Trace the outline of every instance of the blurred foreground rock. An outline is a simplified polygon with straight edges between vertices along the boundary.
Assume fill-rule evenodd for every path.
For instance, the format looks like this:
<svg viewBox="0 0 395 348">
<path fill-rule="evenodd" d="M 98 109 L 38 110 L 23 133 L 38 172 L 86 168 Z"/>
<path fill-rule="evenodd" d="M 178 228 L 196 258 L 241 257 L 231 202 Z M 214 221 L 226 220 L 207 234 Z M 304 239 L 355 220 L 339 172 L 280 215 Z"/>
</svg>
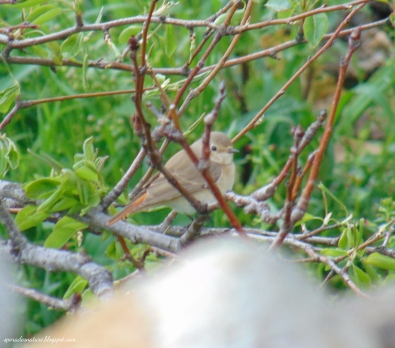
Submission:
<svg viewBox="0 0 395 348">
<path fill-rule="evenodd" d="M 336 302 L 326 293 L 317 293 L 318 284 L 312 284 L 296 265 L 282 262 L 274 255 L 240 240 L 210 239 L 185 251 L 180 262 L 175 262 L 160 274 L 143 281 L 139 286 L 130 289 L 113 301 L 95 308 L 91 312 L 68 317 L 42 333 L 41 337 L 49 337 L 53 339 L 75 339 L 74 343 L 56 344 L 63 347 L 76 348 L 133 347 L 186 348 L 301 347 L 356 347 L 360 348 L 395 347 L 395 324 L 394 292 L 373 300 L 358 299 Z M 27 345 L 27 347 L 48 347 L 48 343 Z"/>
</svg>

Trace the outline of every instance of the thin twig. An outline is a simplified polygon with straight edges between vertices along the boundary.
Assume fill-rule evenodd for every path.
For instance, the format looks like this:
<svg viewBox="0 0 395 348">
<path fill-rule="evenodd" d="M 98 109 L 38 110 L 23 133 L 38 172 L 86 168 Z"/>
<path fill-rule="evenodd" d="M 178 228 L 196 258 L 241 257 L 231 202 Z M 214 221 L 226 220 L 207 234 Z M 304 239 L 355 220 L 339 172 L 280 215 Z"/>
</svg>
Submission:
<svg viewBox="0 0 395 348">
<path fill-rule="evenodd" d="M 79 308 L 82 298 L 80 294 L 74 293 L 70 298 L 66 299 L 61 299 L 57 298 L 44 294 L 43 294 L 38 291 L 34 289 L 29 289 L 15 285 L 10 285 L 10 287 L 13 291 L 18 293 L 26 297 L 28 297 L 36 301 L 46 305 L 54 309 L 61 310 L 69 312 L 75 312 Z"/>
<path fill-rule="evenodd" d="M 333 100 L 331 111 L 318 149 L 314 157 L 313 163 L 307 183 L 295 208 L 293 209 L 291 218 L 292 222 L 287 230 L 280 231 L 274 243 L 272 244 L 271 249 L 274 249 L 280 246 L 285 237 L 291 230 L 294 223 L 302 218 L 307 208 L 316 180 L 324 153 L 331 136 L 336 112 L 345 78 L 348 65 L 353 54 L 359 46 L 360 30 L 357 29 L 350 35 L 348 49 L 345 58 L 341 61 L 338 80 Z M 351 12 L 338 28 L 338 29 L 346 24 L 356 12 L 356 11 L 360 9 L 365 5 L 359 5 L 355 10 Z"/>
<path fill-rule="evenodd" d="M 305 63 L 298 70 L 282 87 L 269 101 L 254 117 L 245 128 L 238 133 L 232 140 L 232 142 L 235 142 L 242 137 L 245 133 L 254 128 L 256 123 L 264 114 L 275 101 L 283 95 L 288 88 L 309 66 L 332 45 L 333 41 L 337 38 L 342 29 L 346 26 L 354 15 L 366 5 L 366 3 L 363 3 L 352 10 L 348 16 L 344 19 L 335 31 L 331 36 L 329 40 Z"/>
</svg>

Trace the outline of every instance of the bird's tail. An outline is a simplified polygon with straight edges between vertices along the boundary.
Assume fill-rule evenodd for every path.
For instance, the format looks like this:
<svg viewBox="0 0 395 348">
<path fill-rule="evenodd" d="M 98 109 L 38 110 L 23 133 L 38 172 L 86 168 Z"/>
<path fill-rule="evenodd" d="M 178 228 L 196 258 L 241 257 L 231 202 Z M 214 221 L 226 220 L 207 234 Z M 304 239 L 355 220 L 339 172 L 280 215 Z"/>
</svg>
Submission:
<svg viewBox="0 0 395 348">
<path fill-rule="evenodd" d="M 145 199 L 147 194 L 145 193 L 140 196 L 126 205 L 122 211 L 115 215 L 107 221 L 106 225 L 109 226 L 115 223 L 123 218 L 127 215 L 138 211 L 141 205 Z"/>
</svg>

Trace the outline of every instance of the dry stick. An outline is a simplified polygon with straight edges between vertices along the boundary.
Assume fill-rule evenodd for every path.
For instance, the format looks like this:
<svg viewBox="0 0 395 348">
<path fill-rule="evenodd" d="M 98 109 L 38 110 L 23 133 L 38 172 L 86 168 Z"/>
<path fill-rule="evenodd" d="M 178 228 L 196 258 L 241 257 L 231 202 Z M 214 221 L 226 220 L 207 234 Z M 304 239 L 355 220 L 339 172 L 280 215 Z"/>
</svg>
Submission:
<svg viewBox="0 0 395 348">
<path fill-rule="evenodd" d="M 323 255 L 317 254 L 314 250 L 311 245 L 307 244 L 300 247 L 311 257 L 318 258 L 319 262 L 327 264 L 331 269 L 331 270 L 339 275 L 347 285 L 352 290 L 358 295 L 365 298 L 370 298 L 368 295 L 361 291 L 351 279 L 348 274 L 348 273 L 338 266 L 337 266 L 335 262 L 328 257 Z M 300 241 L 295 241 L 293 245 L 297 246 Z M 275 243 L 275 241 L 271 244 Z"/>
<path fill-rule="evenodd" d="M 191 63 L 195 57 L 199 54 L 205 44 L 209 39 L 214 31 L 212 28 L 207 28 L 206 32 L 204 34 L 203 39 L 200 43 L 196 50 L 192 53 L 187 61 L 184 65 L 182 69 L 185 71 L 188 71 L 188 68 Z M 221 14 L 225 13 L 234 5 L 233 0 L 232 0 L 228 2 L 228 3 L 224 8 L 220 9 L 217 13 L 211 16 L 207 19 L 207 21 L 212 22 L 216 20 Z M 193 32 L 193 27 L 189 29 Z"/>
<path fill-rule="evenodd" d="M 370 237 L 368 240 L 361 244 L 355 249 L 356 248 L 352 248 L 346 252 L 348 253 L 346 254 L 348 255 L 335 258 L 334 260 L 336 263 L 340 262 L 352 254 L 356 251 L 358 252 L 359 251 L 367 248 L 367 247 L 381 239 L 382 239 L 386 236 L 380 231 Z"/>
<path fill-rule="evenodd" d="M 124 237 L 117 235 L 116 237 L 122 248 L 124 253 L 124 258 L 131 262 L 135 268 L 136 268 L 141 272 L 145 272 L 144 263 L 137 260 L 133 257 L 127 245 Z"/>
<path fill-rule="evenodd" d="M 125 174 L 112 190 L 103 199 L 101 205 L 102 209 L 105 210 L 120 196 L 142 163 L 146 155 L 146 152 L 142 147 L 130 166 L 128 170 Z M 145 180 L 140 180 L 139 184 L 134 188 L 136 189 L 138 185 L 138 192 L 142 188 L 144 184 L 149 178 L 152 174 L 153 170 L 152 166 L 149 171 L 149 176 L 146 175 L 143 179 L 145 178 Z M 162 89 L 154 74 L 151 74 L 156 84 L 160 91 L 162 91 Z"/>
<path fill-rule="evenodd" d="M 357 5 L 370 2 L 370 0 L 358 0 L 360 1 L 355 1 L 344 4 L 327 7 L 326 5 L 322 5 L 322 6 L 316 9 L 312 10 L 290 17 L 282 19 L 272 19 L 262 22 L 252 24 L 248 24 L 244 26 L 239 26 L 234 28 L 230 28 L 231 34 L 241 33 L 252 30 L 261 29 L 268 26 L 285 24 L 289 24 L 291 25 L 297 21 L 302 20 L 306 18 L 317 14 L 336 11 L 341 10 L 348 10 L 353 7 Z"/>
<path fill-rule="evenodd" d="M 208 76 L 204 79 L 200 85 L 189 93 L 179 110 L 179 115 L 182 115 L 185 111 L 191 100 L 200 94 L 217 74 L 220 69 L 222 69 L 241 36 L 241 34 L 236 34 L 228 48 L 221 58 L 219 62 L 215 65 L 213 69 Z M 243 17 L 241 21 L 241 25 L 244 25 L 247 21 L 250 15 L 252 8 L 253 0 L 249 0 Z M 226 28 L 230 24 L 231 16 L 229 15 L 226 19 L 223 28 Z M 233 8 L 232 17 L 240 2 L 236 2 Z M 221 35 L 222 38 L 223 33 L 217 31 L 217 36 Z M 176 98 L 177 101 L 176 106 L 178 103 L 179 99 Z"/>
<path fill-rule="evenodd" d="M 301 234 L 303 235 L 297 234 L 294 235 L 296 239 L 302 241 L 316 235 L 317 234 L 322 232 L 325 231 L 341 227 L 344 223 L 342 222 L 339 223 L 327 226 L 324 225 L 320 227 L 315 230 L 305 233 Z M 336 237 L 337 240 L 341 238 L 340 237 Z"/>
<path fill-rule="evenodd" d="M 300 152 L 298 151 L 299 145 L 301 141 L 304 134 L 303 130 L 301 126 L 297 126 L 293 131 L 294 145 L 291 150 L 292 164 L 292 171 L 287 186 L 286 194 L 286 198 L 283 210 L 283 223 L 282 223 L 278 234 L 280 234 L 291 229 L 292 227 L 291 215 L 293 206 L 294 205 L 293 194 L 294 184 L 296 180 L 298 167 L 298 156 Z"/>
<path fill-rule="evenodd" d="M 330 270 L 330 271 L 327 275 L 324 280 L 321 284 L 318 290 L 321 291 L 323 290 L 325 286 L 329 281 L 335 274 L 336 273 L 332 270 Z"/>
<path fill-rule="evenodd" d="M 318 254 L 315 249 L 320 250 L 305 242 L 298 241 L 291 237 L 287 237 L 284 241 L 284 244 L 297 248 L 303 251 L 315 262 L 319 262 L 324 263 L 329 266 L 331 270 L 339 275 L 349 288 L 353 291 L 359 296 L 366 298 L 369 298 L 369 296 L 360 290 L 356 285 L 351 279 L 347 272 L 346 273 L 343 269 L 336 265 L 336 263 L 328 257 L 323 255 Z M 262 236 L 252 234 L 248 234 L 249 238 L 255 239 L 259 241 L 271 242 L 273 243 L 276 237 Z"/>
<path fill-rule="evenodd" d="M 273 196 L 276 189 L 287 176 L 293 162 L 293 155 L 291 155 L 278 176 L 270 183 L 259 189 L 253 192 L 251 195 L 252 198 L 259 202 L 264 201 Z M 327 117 L 326 110 L 322 110 L 318 116 L 316 121 L 311 124 L 306 131 L 303 138 L 300 143 L 297 149 L 298 154 L 311 142 L 319 130 L 322 126 Z"/>
<path fill-rule="evenodd" d="M 110 91 L 106 92 L 84 93 L 65 96 L 54 97 L 42 99 L 21 101 L 22 105 L 20 109 L 34 106 L 39 104 L 70 100 L 75 99 L 79 99 L 99 97 L 126 94 L 130 94 L 135 93 L 135 89 L 130 89 L 128 90 Z M 144 90 L 153 90 L 155 87 L 149 87 Z"/>
<path fill-rule="evenodd" d="M 11 26 L 9 26 L 5 28 L 0 28 L 0 32 L 7 34 L 8 34 L 14 30 L 19 29 L 27 29 L 25 28 L 35 29 L 39 28 L 39 26 L 34 24 L 28 23 L 22 23 L 22 24 Z"/>
<path fill-rule="evenodd" d="M 12 119 L 19 110 L 27 108 L 44 103 L 48 103 L 68 100 L 98 97 L 105 96 L 125 94 L 133 93 L 136 91 L 134 90 L 126 90 L 103 92 L 87 93 L 56 97 L 33 100 L 20 101 L 18 98 L 16 101 L 16 103 L 12 110 L 5 116 L 3 120 L 0 124 L 0 131 L 3 130 L 6 125 L 10 123 Z M 154 87 L 149 87 L 144 90 L 150 90 L 154 89 Z"/>
<path fill-rule="evenodd" d="M 292 40 L 290 41 L 252 54 L 228 60 L 222 68 L 225 68 L 245 63 L 265 57 L 272 57 L 277 53 L 286 49 L 299 45 L 307 43 L 307 40 L 297 41 L 299 40 Z M 4 57 L 9 64 L 36 65 L 46 66 L 56 68 L 61 66 L 78 67 L 82 68 L 83 64 L 72 60 L 63 59 L 61 65 L 56 64 L 53 60 L 49 59 L 30 57 L 25 57 L 15 56 L 11 57 L 0 54 L 0 61 Z M 125 71 L 132 71 L 133 69 L 131 65 L 118 62 L 110 62 L 99 60 L 95 61 L 88 61 L 87 66 L 89 67 L 101 69 L 111 69 Z M 154 68 L 152 69 L 155 74 L 176 75 L 188 76 L 188 72 L 182 67 L 178 68 Z M 384 19 L 360 26 L 361 30 L 366 30 L 383 25 L 389 21 L 389 17 Z M 338 37 L 343 37 L 350 34 L 354 28 L 344 30 L 339 33 Z M 199 73 L 210 71 L 216 67 L 216 64 L 200 69 Z M 332 32 L 323 36 L 322 40 L 327 40 L 332 36 Z"/>
<path fill-rule="evenodd" d="M 5 116 L 3 120 L 0 124 L 0 131 L 4 129 L 6 125 L 10 123 L 12 119 L 19 110 L 27 108 L 44 103 L 48 103 L 68 100 L 98 97 L 116 95 L 134 93 L 135 89 L 131 90 L 127 90 L 113 91 L 103 92 L 87 93 L 71 95 L 67 96 L 63 96 L 34 100 L 30 100 L 20 101 L 19 95 L 14 106 L 10 112 Z M 156 87 L 148 87 L 143 90 L 152 90 Z"/>
<path fill-rule="evenodd" d="M 144 23 L 144 28 L 142 36 L 141 60 L 141 67 L 144 69 L 146 65 L 146 56 L 145 58 L 146 52 L 147 40 L 149 27 L 156 4 L 159 0 L 152 0 L 147 18 L 147 19 Z M 137 92 L 142 93 L 142 92 L 143 82 L 142 85 L 140 86 L 141 90 Z M 144 82 L 144 78 L 141 81 Z"/>
<path fill-rule="evenodd" d="M 360 30 L 356 29 L 350 36 L 348 45 L 348 49 L 345 58 L 341 61 L 338 80 L 335 92 L 333 99 L 331 111 L 318 149 L 315 155 L 311 171 L 308 180 L 300 198 L 292 213 L 291 220 L 291 225 L 302 218 L 306 210 L 313 190 L 315 186 L 315 181 L 318 175 L 323 156 L 332 133 L 335 116 L 345 78 L 348 65 L 353 54 L 359 46 Z M 272 244 L 270 248 L 272 250 L 280 246 L 285 237 L 290 231 L 290 229 L 286 230 L 280 231 L 276 239 Z M 350 18 L 351 14 L 347 17 Z"/>
<path fill-rule="evenodd" d="M 8 123 L 9 124 L 12 120 L 12 119 L 21 108 L 22 102 L 21 103 L 20 98 L 19 94 L 16 98 L 15 104 L 14 106 L 9 113 L 5 116 L 3 120 L 0 124 L 0 131 L 2 131 Z"/>
<path fill-rule="evenodd" d="M 108 30 L 112 28 L 126 25 L 146 22 L 149 16 L 136 16 L 95 24 L 85 24 L 81 27 L 75 26 L 61 31 L 38 37 L 28 39 L 18 40 L 11 37 L 12 42 L 9 42 L 10 36 L 2 34 L 0 36 L 0 44 L 9 44 L 11 49 L 21 49 L 35 45 L 44 44 L 52 41 L 56 41 L 64 39 L 74 34 L 82 32 L 99 31 Z M 151 23 L 169 24 L 188 28 L 195 27 L 208 27 L 218 31 L 218 26 L 211 22 L 206 20 L 182 20 L 168 17 L 168 18 L 153 16 L 149 19 Z"/>
<path fill-rule="evenodd" d="M 314 152 L 310 154 L 304 167 L 302 171 L 302 173 L 298 174 L 298 175 L 295 181 L 292 192 L 292 201 L 296 201 L 294 200 L 296 199 L 303 180 L 307 173 L 311 168 L 314 160 L 315 150 Z"/>
<path fill-rule="evenodd" d="M 69 312 L 75 312 L 79 308 L 82 298 L 80 294 L 74 293 L 70 298 L 66 299 L 61 299 L 46 295 L 41 293 L 34 289 L 30 289 L 14 285 L 10 285 L 10 287 L 13 291 L 22 295 L 30 298 L 36 301 L 49 306 L 54 309 L 61 310 Z"/>
<path fill-rule="evenodd" d="M 286 199 L 289 201 L 293 202 L 293 192 L 295 188 L 295 183 L 297 179 L 298 173 L 298 158 L 301 151 L 299 149 L 300 144 L 303 136 L 304 136 L 304 132 L 301 126 L 299 125 L 294 129 L 293 133 L 294 143 L 295 143 L 291 150 L 292 164 L 292 170 L 290 178 L 288 182 L 287 189 L 287 195 Z"/>
<path fill-rule="evenodd" d="M 210 218 L 207 214 L 198 214 L 197 216 L 191 223 L 188 227 L 185 233 L 184 232 L 180 238 L 180 242 L 182 246 L 186 246 L 201 235 L 201 231 L 204 225 Z"/>
<path fill-rule="evenodd" d="M 105 211 L 122 193 L 126 187 L 133 176 L 140 167 L 145 157 L 146 153 L 144 149 L 140 149 L 138 154 L 133 161 L 126 173 L 110 192 L 104 197 L 101 203 L 101 208 Z"/>
<path fill-rule="evenodd" d="M 76 273 L 88 280 L 92 292 L 100 298 L 107 299 L 113 295 L 112 277 L 111 273 L 104 268 L 92 262 L 88 256 L 80 253 L 75 253 L 64 250 L 50 249 L 29 243 L 27 239 L 19 230 L 7 209 L 3 204 L 3 198 L 0 202 L 0 218 L 10 238 L 9 243 L 7 244 L 0 243 L 0 251 L 4 252 L 10 256 L 15 263 L 26 264 L 42 268 L 48 271 L 56 271 L 56 270 Z"/>
<path fill-rule="evenodd" d="M 129 224 L 123 221 L 119 221 L 111 226 L 106 225 L 109 219 L 109 216 L 98 209 L 91 209 L 91 211 L 83 217 L 74 217 L 78 220 L 102 229 L 105 229 L 116 235 L 119 235 L 129 240 L 134 244 L 147 244 L 172 252 L 176 252 L 180 250 L 180 244 L 178 239 L 170 236 L 157 233 L 145 228 Z"/>
<path fill-rule="evenodd" d="M 203 48 L 203 47 L 209 39 L 214 31 L 212 28 L 207 28 L 207 29 L 203 36 L 203 40 L 201 41 L 199 45 L 193 53 L 192 53 L 187 61 L 182 68 L 184 71 L 188 71 L 188 67 L 200 52 Z M 221 14 L 225 13 L 234 5 L 233 0 L 231 0 L 222 8 L 216 13 L 208 18 L 207 19 L 208 22 L 214 22 Z M 190 27 L 191 32 L 194 32 L 192 27 L 191 29 Z"/>
<path fill-rule="evenodd" d="M 356 251 L 361 251 L 359 250 L 365 249 L 365 252 L 368 254 L 375 252 L 379 252 L 384 255 L 391 256 L 389 257 L 395 258 L 395 253 L 391 252 L 388 255 L 388 249 L 384 248 L 371 248 L 370 250 L 369 245 L 370 245 L 383 238 L 385 236 L 379 232 L 374 235 L 368 240 L 358 246 Z M 347 255 L 340 257 L 335 258 L 332 260 L 336 263 L 338 263 L 342 261 L 348 257 L 353 253 L 355 252 L 355 248 L 351 248 L 347 253 Z M 334 275 L 333 271 L 331 271 L 324 280 L 320 287 L 320 291 L 325 286 Z M 337 238 L 340 239 L 340 237 Z"/>
<path fill-rule="evenodd" d="M 256 123 L 264 114 L 274 102 L 284 94 L 286 90 L 302 73 L 306 68 L 310 66 L 312 62 L 316 60 L 320 55 L 330 47 L 340 32 L 349 22 L 352 17 L 361 9 L 367 4 L 363 3 L 352 10 L 349 15 L 345 18 L 322 48 L 311 57 L 284 85 L 269 101 L 257 114 L 244 129 L 237 134 L 232 140 L 233 144 L 237 141 L 246 133 L 250 130 L 254 128 Z"/>
<path fill-rule="evenodd" d="M 294 39 L 271 48 L 267 49 L 254 53 L 244 56 L 228 60 L 224 65 L 223 68 L 225 68 L 245 63 L 265 57 L 274 57 L 277 53 L 285 50 L 292 47 L 307 43 L 307 40 L 298 40 Z M 381 26 L 388 22 L 389 22 L 389 16 L 388 18 L 364 25 L 357 27 L 362 30 L 366 30 Z M 343 37 L 348 35 L 352 33 L 355 28 L 351 28 L 344 30 L 340 31 L 337 37 Z M 212 65 L 201 69 L 200 74 L 214 69 L 216 65 Z M 332 38 L 333 33 L 328 33 L 330 34 L 325 34 L 322 38 L 323 41 Z M 154 69 L 155 72 L 159 73 L 166 74 L 166 69 Z M 168 74 L 173 73 L 169 69 Z"/>
<path fill-rule="evenodd" d="M 232 11 L 228 15 L 225 21 L 225 23 L 218 28 L 223 30 L 218 30 L 211 43 L 195 67 L 190 73 L 188 77 L 182 87 L 178 91 L 174 100 L 174 104 L 177 108 L 182 96 L 194 78 L 203 67 L 208 57 L 211 53 L 217 44 L 225 34 L 225 24 L 229 24 L 232 17 L 234 13 L 237 9 L 237 7 L 241 0 L 234 2 L 232 6 Z M 180 116 L 184 113 L 180 111 L 182 108 L 182 106 L 178 113 Z"/>
<path fill-rule="evenodd" d="M 136 16 L 95 24 L 85 24 L 82 26 L 77 26 L 36 38 L 17 40 L 11 37 L 14 41 L 10 43 L 11 49 L 18 48 L 25 48 L 30 46 L 37 45 L 64 39 L 76 33 L 94 31 L 102 31 L 121 26 L 138 23 L 145 23 L 147 20 L 147 16 Z M 347 9 L 363 1 L 356 1 L 345 4 L 325 8 L 321 7 L 321 8 L 309 11 L 307 15 L 303 14 L 288 18 L 279 20 L 271 20 L 246 26 L 241 28 L 237 28 L 233 29 L 235 33 L 242 32 L 249 30 L 258 29 L 269 25 L 282 24 L 286 24 L 318 13 L 338 10 Z M 207 20 L 182 20 L 168 17 L 166 18 L 153 16 L 149 22 L 181 26 L 186 28 L 203 27 L 207 27 L 218 31 L 218 26 L 213 23 L 211 17 Z M 0 43 L 5 44 L 9 43 L 9 35 L 2 35 L 0 38 Z"/>
</svg>

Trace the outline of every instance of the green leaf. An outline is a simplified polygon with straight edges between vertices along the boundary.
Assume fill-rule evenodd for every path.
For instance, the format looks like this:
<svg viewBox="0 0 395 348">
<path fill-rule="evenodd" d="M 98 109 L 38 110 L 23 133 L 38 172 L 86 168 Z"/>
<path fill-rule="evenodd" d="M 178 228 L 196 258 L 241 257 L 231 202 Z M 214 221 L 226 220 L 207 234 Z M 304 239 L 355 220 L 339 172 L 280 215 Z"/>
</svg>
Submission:
<svg viewBox="0 0 395 348">
<path fill-rule="evenodd" d="M 47 198 L 51 194 L 57 189 L 61 182 L 61 177 L 60 176 L 53 178 L 44 178 L 36 180 L 27 184 L 23 187 L 25 191 L 28 198 L 35 199 L 40 199 Z"/>
<path fill-rule="evenodd" d="M 136 36 L 141 30 L 141 26 L 139 25 L 131 25 L 123 30 L 120 34 L 118 38 L 118 43 L 121 44 L 126 44 L 131 36 Z"/>
<path fill-rule="evenodd" d="M 46 43 L 46 46 L 50 49 L 52 58 L 55 64 L 58 65 L 62 65 L 62 57 L 63 59 L 61 52 L 60 47 L 58 43 L 54 41 Z"/>
<path fill-rule="evenodd" d="M 345 228 L 343 231 L 338 243 L 338 246 L 339 248 L 348 250 L 349 248 L 348 236 L 348 232 L 349 228 Z"/>
<path fill-rule="evenodd" d="M 117 242 L 113 241 L 108 246 L 105 252 L 105 255 L 111 259 L 117 259 L 116 247 L 116 243 Z"/>
<path fill-rule="evenodd" d="M 100 202 L 100 197 L 94 185 L 90 182 L 82 180 L 79 180 L 77 185 L 80 199 L 80 202 L 86 206 L 88 206 L 92 207 L 97 206 Z"/>
<path fill-rule="evenodd" d="M 244 15 L 245 9 L 245 4 L 243 1 L 241 4 L 242 7 L 238 8 L 233 15 L 231 19 L 230 24 L 231 26 L 235 26 L 239 24 L 242 19 Z M 221 14 L 214 22 L 214 24 L 218 26 L 222 24 L 224 24 L 225 21 L 228 16 L 228 13 L 223 13 L 225 14 Z"/>
<path fill-rule="evenodd" d="M 20 88 L 18 84 L 15 84 L 10 87 L 7 88 L 0 92 L 0 111 L 1 113 L 5 113 L 9 110 L 10 106 L 14 103 L 17 96 L 20 92 Z"/>
<path fill-rule="evenodd" d="M 20 210 L 16 216 L 15 221 L 19 229 L 19 230 L 23 231 L 32 227 L 34 227 L 40 225 L 44 220 L 50 216 L 51 215 L 46 212 L 37 213 L 37 207 L 35 206 L 30 206 L 32 205 L 24 207 Z"/>
<path fill-rule="evenodd" d="M 44 5 L 37 7 L 32 11 L 31 11 L 29 15 L 27 16 L 26 21 L 31 23 L 32 22 L 45 13 L 50 10 L 56 8 L 56 6 L 48 4 L 49 5 Z"/>
<path fill-rule="evenodd" d="M 376 267 L 388 270 L 395 270 L 395 259 L 392 258 L 381 254 L 376 252 L 363 259 L 362 258 L 362 262 Z"/>
<path fill-rule="evenodd" d="M 354 227 L 354 234 L 353 247 L 356 248 L 359 246 L 362 240 L 362 236 L 364 231 L 364 225 L 365 221 L 362 217 L 359 221 L 359 225 Z"/>
<path fill-rule="evenodd" d="M 44 58 L 48 58 L 49 54 L 49 52 L 42 47 L 37 45 L 35 45 L 30 48 L 33 50 L 33 54 L 39 57 Z"/>
<path fill-rule="evenodd" d="M 84 278 L 80 276 L 77 276 L 71 284 L 65 293 L 63 297 L 63 299 L 67 299 L 71 297 L 74 293 L 82 293 L 88 284 L 88 281 Z"/>
<path fill-rule="evenodd" d="M 62 43 L 60 47 L 61 53 L 65 56 L 69 58 L 74 58 L 79 52 L 81 48 L 81 44 L 83 36 L 80 32 L 79 34 L 75 34 L 70 36 Z"/>
<path fill-rule="evenodd" d="M 378 283 L 381 279 L 379 274 L 376 270 L 376 268 L 371 265 L 367 263 L 363 263 L 365 269 L 367 274 L 368 274 L 370 278 L 373 282 L 374 283 Z"/>
<path fill-rule="evenodd" d="M 8 152 L 7 148 L 2 146 L 2 142 L 0 142 L 0 175 L 4 176 L 6 174 L 8 167 L 8 161 L 6 157 L 7 152 Z"/>
<path fill-rule="evenodd" d="M 66 195 L 71 196 L 78 195 L 78 191 L 77 186 L 78 178 L 76 174 L 72 171 L 68 169 L 63 169 L 61 173 L 62 175 L 61 185 L 60 185 L 65 194 Z"/>
<path fill-rule="evenodd" d="M 177 48 L 177 44 L 175 36 L 174 26 L 172 25 L 168 25 L 166 26 L 165 35 L 165 52 L 168 57 L 170 57 L 173 55 Z"/>
<path fill-rule="evenodd" d="M 371 280 L 369 276 L 360 268 L 353 264 L 351 264 L 350 268 L 348 274 L 349 272 L 350 277 L 353 281 L 358 287 L 370 287 L 371 285 Z"/>
<path fill-rule="evenodd" d="M 313 47 L 316 47 L 320 42 L 322 38 L 325 34 L 328 28 L 328 18 L 325 13 L 321 13 L 306 18 L 303 25 L 304 33 L 306 38 Z"/>
<path fill-rule="evenodd" d="M 88 225 L 66 216 L 59 220 L 54 227 L 53 231 L 47 238 L 44 244 L 44 247 L 53 248 L 60 248 L 78 231 L 87 227 Z"/>
<path fill-rule="evenodd" d="M 44 14 L 36 19 L 33 23 L 39 25 L 41 25 L 51 20 L 52 19 L 57 17 L 63 10 L 60 8 L 55 8 L 53 9 L 48 11 Z"/>
<path fill-rule="evenodd" d="M 55 212 L 62 211 L 70 209 L 79 203 L 76 199 L 69 197 L 62 197 L 60 200 L 55 203 L 49 211 L 51 212 Z"/>
<path fill-rule="evenodd" d="M 282 11 L 287 10 L 290 8 L 290 4 L 288 0 L 270 0 L 264 5 L 267 7 L 272 9 L 276 11 Z"/>
<path fill-rule="evenodd" d="M 81 212 L 84 208 L 85 206 L 79 202 L 76 205 L 72 206 L 68 212 L 68 215 L 72 215 L 74 214 L 81 213 Z M 85 214 L 81 214 L 81 216 L 83 215 Z"/>
<path fill-rule="evenodd" d="M 93 163 L 88 161 L 82 161 L 83 165 L 79 165 L 77 166 L 78 163 L 73 166 L 73 169 L 75 169 L 75 174 L 81 178 L 81 179 L 93 181 L 97 181 L 99 177 L 99 174 L 95 167 Z M 77 169 L 74 168 L 79 168 Z"/>
<path fill-rule="evenodd" d="M 322 218 L 319 218 L 312 215 L 308 213 L 305 213 L 302 219 L 298 221 L 295 225 L 296 226 L 301 225 L 299 224 L 305 223 L 312 220 L 317 220 L 322 221 Z"/>
<path fill-rule="evenodd" d="M 349 214 L 346 206 L 334 195 L 332 193 L 329 189 L 325 187 L 325 185 L 321 182 L 316 186 L 323 192 L 321 193 L 326 194 L 329 196 L 345 211 L 346 216 L 350 215 Z"/>
<path fill-rule="evenodd" d="M 90 137 L 84 141 L 83 146 L 83 153 L 86 160 L 94 162 L 96 157 L 93 142 L 93 137 Z"/>
<path fill-rule="evenodd" d="M 29 1 L 21 2 L 20 2 L 14 5 L 12 5 L 13 8 L 20 9 L 29 7 L 33 7 L 34 6 L 48 1 L 46 0 L 27 0 Z"/>
<path fill-rule="evenodd" d="M 88 288 L 83 292 L 82 296 L 82 300 L 81 305 L 83 307 L 87 307 L 92 305 L 92 302 L 95 303 L 94 301 L 97 299 L 96 297 L 90 288 Z"/>
<path fill-rule="evenodd" d="M 38 25 L 44 23 L 49 20 L 56 17 L 62 10 L 61 8 L 54 6 L 56 5 L 47 4 L 49 5 L 44 5 L 36 8 L 29 14 L 26 20 L 31 23 L 38 24 Z"/>
<path fill-rule="evenodd" d="M 18 167 L 19 163 L 19 153 L 16 148 L 16 146 L 9 138 L 8 146 L 9 144 L 8 151 L 6 157 L 8 159 L 8 163 L 11 169 L 15 169 Z"/>
<path fill-rule="evenodd" d="M 10 167 L 12 169 L 16 169 L 19 164 L 19 154 L 13 141 L 4 134 L 0 136 L 0 175 L 5 175 Z"/>
<path fill-rule="evenodd" d="M 320 253 L 327 256 L 336 257 L 348 256 L 348 252 L 342 249 L 336 248 L 325 248 L 321 250 Z"/>
<path fill-rule="evenodd" d="M 87 72 L 89 60 L 88 59 L 88 54 L 85 54 L 84 56 L 82 70 L 82 82 L 84 91 L 87 91 L 89 87 L 89 84 L 87 80 Z"/>
<path fill-rule="evenodd" d="M 48 212 L 52 210 L 52 209 L 55 205 L 62 197 L 64 193 L 64 190 L 60 187 L 55 191 L 42 203 L 38 206 L 37 210 L 38 214 L 40 212 Z"/>
</svg>

